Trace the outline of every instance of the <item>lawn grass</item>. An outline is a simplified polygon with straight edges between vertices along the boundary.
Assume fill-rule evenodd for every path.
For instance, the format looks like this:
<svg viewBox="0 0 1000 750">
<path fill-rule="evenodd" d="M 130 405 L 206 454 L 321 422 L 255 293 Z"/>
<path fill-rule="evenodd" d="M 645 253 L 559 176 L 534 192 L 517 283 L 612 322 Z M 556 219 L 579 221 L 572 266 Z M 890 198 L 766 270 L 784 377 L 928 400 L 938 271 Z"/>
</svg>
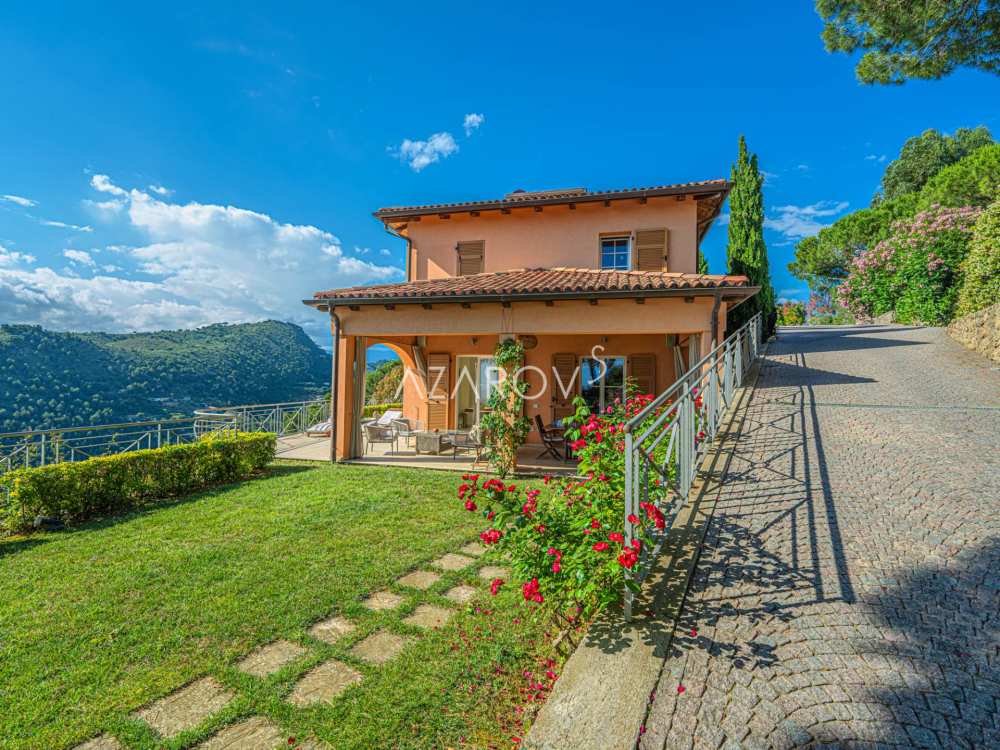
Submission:
<svg viewBox="0 0 1000 750">
<path fill-rule="evenodd" d="M 513 583 L 492 600 L 474 567 L 446 574 L 426 593 L 393 586 L 396 578 L 475 538 L 482 518 L 466 512 L 455 498 L 456 474 L 375 467 L 275 465 L 266 476 L 68 531 L 0 541 L 0 748 L 59 750 L 106 731 L 134 750 L 190 748 L 230 722 L 253 715 L 266 715 L 292 737 L 317 736 L 339 749 L 511 746 L 502 730 L 523 669 L 535 669 L 544 649 L 547 620 L 526 610 Z M 211 675 L 238 694 L 236 701 L 197 729 L 166 742 L 129 714 L 203 675 Z M 300 709 L 283 701 L 294 682 L 311 667 L 333 656 L 363 673 L 365 679 L 331 703 Z M 251 678 L 233 668 L 239 658 L 278 637 L 306 646 L 305 657 L 266 679 Z M 350 646 L 382 627 L 414 638 L 397 659 L 376 668 L 351 656 Z M 422 601 L 458 610 L 445 629 L 428 633 L 401 622 Z M 358 630 L 332 646 L 309 637 L 308 626 L 334 613 L 352 619 Z M 405 596 L 403 605 L 393 612 L 371 612 L 360 603 L 367 594 L 388 587 Z M 476 584 L 485 594 L 478 602 L 459 608 L 441 595 L 460 582 Z"/>
</svg>

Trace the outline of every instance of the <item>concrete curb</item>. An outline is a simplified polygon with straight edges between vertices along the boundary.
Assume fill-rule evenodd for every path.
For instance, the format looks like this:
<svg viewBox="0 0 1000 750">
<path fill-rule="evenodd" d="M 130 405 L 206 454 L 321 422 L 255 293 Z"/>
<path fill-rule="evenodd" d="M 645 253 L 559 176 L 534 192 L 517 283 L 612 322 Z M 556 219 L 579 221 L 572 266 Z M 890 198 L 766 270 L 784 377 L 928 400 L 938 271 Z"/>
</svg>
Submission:
<svg viewBox="0 0 1000 750">
<path fill-rule="evenodd" d="M 631 623 L 624 623 L 620 609 L 608 611 L 598 617 L 567 662 L 558 681 L 521 745 L 527 750 L 634 750 L 648 711 L 650 696 L 660 677 L 683 603 L 733 452 L 760 369 L 760 358 L 748 374 L 747 384 L 737 391 L 735 406 L 721 428 L 715 447 L 705 458 L 685 506 L 677 513 L 662 551 L 635 604 L 636 614 Z"/>
</svg>

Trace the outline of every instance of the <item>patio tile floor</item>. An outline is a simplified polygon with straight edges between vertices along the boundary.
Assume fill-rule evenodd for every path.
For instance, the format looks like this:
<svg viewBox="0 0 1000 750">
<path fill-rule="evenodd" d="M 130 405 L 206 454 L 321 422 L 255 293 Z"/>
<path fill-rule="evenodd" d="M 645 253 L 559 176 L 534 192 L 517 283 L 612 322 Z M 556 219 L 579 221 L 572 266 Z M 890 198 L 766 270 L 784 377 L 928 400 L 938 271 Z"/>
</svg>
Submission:
<svg viewBox="0 0 1000 750">
<path fill-rule="evenodd" d="M 501 578 L 506 579 L 509 577 L 510 573 L 509 569 L 504 567 L 488 565 L 481 568 L 479 572 L 479 577 L 490 582 L 495 578 Z"/>
<path fill-rule="evenodd" d="M 447 609 L 433 605 L 425 604 L 421 604 L 415 609 L 413 614 L 403 620 L 404 623 L 410 625 L 426 629 L 434 629 L 442 627 L 454 613 L 452 610 Z"/>
<path fill-rule="evenodd" d="M 124 750 L 123 747 L 115 738 L 105 734 L 91 739 L 84 743 L 76 746 L 73 750 Z"/>
<path fill-rule="evenodd" d="M 374 593 L 363 602 L 365 607 L 374 611 L 380 611 L 394 609 L 398 607 L 403 601 L 403 597 L 388 591 L 385 590 Z"/>
<path fill-rule="evenodd" d="M 465 604 L 475 597 L 480 591 L 474 587 L 466 585 L 458 585 L 446 592 L 445 597 L 458 604 Z"/>
</svg>

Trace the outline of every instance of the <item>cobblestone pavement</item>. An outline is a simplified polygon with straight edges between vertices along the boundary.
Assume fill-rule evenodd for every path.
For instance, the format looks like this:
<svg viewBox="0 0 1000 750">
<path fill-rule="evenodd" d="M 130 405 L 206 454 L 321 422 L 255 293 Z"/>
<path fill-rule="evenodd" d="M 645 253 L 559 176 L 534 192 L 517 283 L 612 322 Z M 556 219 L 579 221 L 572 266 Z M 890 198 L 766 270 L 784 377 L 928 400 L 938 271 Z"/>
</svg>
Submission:
<svg viewBox="0 0 1000 750">
<path fill-rule="evenodd" d="M 1000 373 L 985 359 L 963 349 L 938 329 L 889 328 L 784 330 L 770 346 L 705 543 L 639 745 L 642 750 L 669 748 L 917 747 L 1000 748 Z"/>
</svg>

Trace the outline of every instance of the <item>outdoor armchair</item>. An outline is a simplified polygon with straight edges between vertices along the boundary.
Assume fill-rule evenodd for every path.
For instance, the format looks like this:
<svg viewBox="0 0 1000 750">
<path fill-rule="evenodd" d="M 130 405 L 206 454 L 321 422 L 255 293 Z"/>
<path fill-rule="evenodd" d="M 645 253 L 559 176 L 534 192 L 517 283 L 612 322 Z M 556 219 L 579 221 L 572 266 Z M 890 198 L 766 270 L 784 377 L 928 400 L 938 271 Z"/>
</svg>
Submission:
<svg viewBox="0 0 1000 750">
<path fill-rule="evenodd" d="M 362 425 L 366 443 L 365 450 L 366 454 L 369 448 L 376 444 L 390 444 L 396 452 L 398 443 L 396 431 L 392 425 L 379 425 L 376 421 Z"/>
</svg>

